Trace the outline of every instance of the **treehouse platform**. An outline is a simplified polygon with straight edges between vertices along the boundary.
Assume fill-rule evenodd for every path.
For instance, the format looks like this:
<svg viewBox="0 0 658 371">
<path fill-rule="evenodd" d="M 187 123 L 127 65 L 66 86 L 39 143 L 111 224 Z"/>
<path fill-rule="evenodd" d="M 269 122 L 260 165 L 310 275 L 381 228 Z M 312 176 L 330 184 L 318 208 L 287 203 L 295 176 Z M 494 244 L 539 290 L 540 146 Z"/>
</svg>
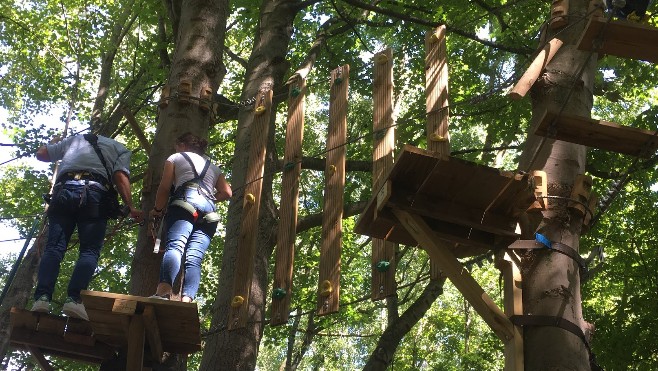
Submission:
<svg viewBox="0 0 658 371">
<path fill-rule="evenodd" d="M 658 136 L 652 131 L 623 126 L 615 123 L 580 116 L 563 113 L 559 116 L 554 112 L 547 111 L 542 118 L 534 134 L 560 140 L 585 145 L 589 147 L 602 149 L 644 158 L 650 158 L 658 148 Z"/>
<path fill-rule="evenodd" d="M 370 201 L 356 223 L 355 232 L 391 242 L 414 246 L 419 243 L 395 216 L 397 210 L 420 216 L 431 229 L 435 236 L 450 243 L 453 254 L 457 257 L 474 256 L 496 248 L 506 247 L 520 236 L 515 232 L 519 214 L 526 210 L 536 200 L 529 176 L 503 172 L 499 170 L 453 157 L 442 159 L 435 153 L 406 145 L 396 159 L 379 192 Z"/>
<path fill-rule="evenodd" d="M 643 24 L 623 20 L 607 22 L 604 18 L 591 17 L 577 45 L 579 50 L 593 51 L 603 54 L 613 55 L 619 57 L 636 59 L 658 64 L 658 28 Z M 599 40 L 601 40 L 600 47 L 597 45 Z"/>
<path fill-rule="evenodd" d="M 12 308 L 11 315 L 11 344 L 19 348 L 29 350 L 39 362 L 47 362 L 42 355 L 49 355 L 91 363 L 99 364 L 114 357 L 122 349 L 127 351 L 127 370 L 142 370 L 146 351 L 148 359 L 160 361 L 164 352 L 188 354 L 201 350 L 200 327 L 196 303 L 187 303 L 105 292 L 82 291 L 81 296 L 90 321 Z"/>
</svg>

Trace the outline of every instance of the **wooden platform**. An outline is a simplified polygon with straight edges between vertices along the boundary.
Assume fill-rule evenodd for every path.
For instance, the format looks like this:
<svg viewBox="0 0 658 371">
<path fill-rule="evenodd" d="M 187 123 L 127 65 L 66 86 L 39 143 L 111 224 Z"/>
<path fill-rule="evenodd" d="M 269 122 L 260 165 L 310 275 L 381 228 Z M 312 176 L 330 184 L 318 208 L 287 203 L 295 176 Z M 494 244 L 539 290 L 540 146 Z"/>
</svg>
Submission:
<svg viewBox="0 0 658 371">
<path fill-rule="evenodd" d="M 82 291 L 81 296 L 90 320 L 88 321 L 12 308 L 11 313 L 11 345 L 31 352 L 40 363 L 48 364 L 43 355 L 50 355 L 90 363 L 98 364 L 114 357 L 121 348 L 127 352 L 127 370 L 142 370 L 146 351 L 152 361 L 159 362 L 163 352 L 187 354 L 201 350 L 200 327 L 196 303 L 186 303 L 104 292 Z"/>
<path fill-rule="evenodd" d="M 653 63 L 658 63 L 658 28 L 647 25 L 622 20 L 618 21 L 612 21 L 608 23 L 602 18 L 590 18 L 589 22 L 578 43 L 578 49 L 582 50 L 593 51 L 596 47 L 594 44 L 603 30 L 602 43 L 598 53 L 612 55 L 625 58 L 629 58 L 647 61 Z"/>
<path fill-rule="evenodd" d="M 121 347 L 128 346 L 130 317 L 135 314 L 144 314 L 149 312 L 148 307 L 153 308 L 155 319 L 145 319 L 146 331 L 158 331 L 163 351 L 181 354 L 193 353 L 201 349 L 200 326 L 197 307 L 196 303 L 186 303 L 175 301 L 168 301 L 137 296 L 103 292 L 87 291 L 82 291 L 81 295 L 88 314 L 95 337 L 99 340 L 111 345 Z M 156 320 L 149 326 L 148 321 Z M 157 328 L 150 329 L 154 324 Z"/>
<path fill-rule="evenodd" d="M 557 114 L 553 112 L 546 112 L 536 130 L 535 135 L 549 136 L 555 139 L 588 146 L 593 148 L 597 148 L 644 158 L 650 158 L 658 148 L 658 136 L 655 136 L 653 131 L 623 126 L 615 123 L 562 113 L 554 125 L 554 133 L 549 133 L 549 129 Z M 647 150 L 643 151 L 644 145 L 648 146 Z"/>
<path fill-rule="evenodd" d="M 406 245 L 417 245 L 416 241 L 393 214 L 391 210 L 400 210 L 421 216 L 437 237 L 451 243 L 454 255 L 458 257 L 473 256 L 498 247 L 505 247 L 520 237 L 515 232 L 518 215 L 534 202 L 535 198 L 527 176 L 516 175 L 456 158 L 440 159 L 434 153 L 406 145 L 398 156 L 380 191 L 369 203 L 354 227 L 357 233 Z"/>
</svg>

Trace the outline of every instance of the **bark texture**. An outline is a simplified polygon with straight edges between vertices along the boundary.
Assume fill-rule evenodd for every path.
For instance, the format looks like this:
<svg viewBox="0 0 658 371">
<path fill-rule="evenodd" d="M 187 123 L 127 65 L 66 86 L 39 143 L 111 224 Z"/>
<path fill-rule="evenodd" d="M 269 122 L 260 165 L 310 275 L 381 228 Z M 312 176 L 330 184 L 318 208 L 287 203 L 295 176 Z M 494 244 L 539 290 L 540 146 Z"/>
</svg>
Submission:
<svg viewBox="0 0 658 371">
<path fill-rule="evenodd" d="M 588 0 L 575 0 L 570 2 L 569 17 L 571 23 L 568 28 L 560 29 L 559 37 L 565 42 L 531 91 L 533 111 L 531 129 L 520 165 L 521 170 L 543 170 L 547 172 L 548 195 L 569 198 L 575 177 L 585 171 L 586 148 L 580 145 L 538 137 L 533 134 L 539 119 L 546 109 L 589 117 L 593 102 L 592 90 L 597 57 L 589 53 L 577 50 L 575 44 L 586 23 Z M 544 250 L 536 250 L 523 256 L 523 302 L 525 315 L 540 315 L 564 318 L 584 329 L 585 325 L 582 314 L 579 268 L 575 261 L 565 255 Z M 525 326 L 524 333 L 525 367 L 530 370 L 589 370 L 588 350 L 582 340 L 574 334 L 559 327 L 547 326 Z M 528 226 L 531 233 L 536 230 L 554 242 L 559 242 L 578 250 L 582 223 L 582 218 L 568 208 L 566 200 L 550 199 L 549 206 L 539 224 Z M 555 36 L 555 32 L 548 30 L 543 33 L 541 46 Z"/>
</svg>

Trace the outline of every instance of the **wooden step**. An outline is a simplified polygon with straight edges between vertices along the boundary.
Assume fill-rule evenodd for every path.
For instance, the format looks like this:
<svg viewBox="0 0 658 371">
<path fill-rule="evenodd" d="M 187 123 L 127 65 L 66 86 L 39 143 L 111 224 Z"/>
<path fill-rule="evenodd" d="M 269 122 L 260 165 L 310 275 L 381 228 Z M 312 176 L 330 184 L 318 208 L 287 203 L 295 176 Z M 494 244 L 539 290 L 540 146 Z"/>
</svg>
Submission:
<svg viewBox="0 0 658 371">
<path fill-rule="evenodd" d="M 650 158 L 658 148 L 658 138 L 653 131 L 624 126 L 610 122 L 564 113 L 558 117 L 557 113 L 547 111 L 542 118 L 535 132 L 536 135 L 583 145 L 591 147 L 644 158 Z M 552 124 L 554 130 L 550 130 Z"/>
<path fill-rule="evenodd" d="M 599 18 L 591 17 L 589 22 L 578 43 L 578 49 L 621 57 L 647 61 L 653 63 L 658 63 L 658 28 L 643 24 L 623 20 L 607 22 L 604 18 Z M 595 44 L 601 34 L 602 43 L 599 49 Z"/>
</svg>

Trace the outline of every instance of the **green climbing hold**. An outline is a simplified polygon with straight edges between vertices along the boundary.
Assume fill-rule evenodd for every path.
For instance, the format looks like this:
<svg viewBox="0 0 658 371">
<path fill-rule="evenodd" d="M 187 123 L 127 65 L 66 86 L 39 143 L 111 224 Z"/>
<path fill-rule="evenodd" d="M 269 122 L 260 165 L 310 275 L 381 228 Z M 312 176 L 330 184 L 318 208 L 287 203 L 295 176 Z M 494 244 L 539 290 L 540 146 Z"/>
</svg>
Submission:
<svg viewBox="0 0 658 371">
<path fill-rule="evenodd" d="M 285 297 L 287 293 L 285 289 L 281 288 L 276 288 L 275 290 L 274 288 L 272 295 L 274 299 L 281 299 Z"/>
<path fill-rule="evenodd" d="M 343 78 L 341 77 L 336 77 L 334 81 L 335 84 L 341 84 L 343 80 Z"/>
<path fill-rule="evenodd" d="M 376 269 L 380 272 L 385 272 L 389 269 L 390 265 L 390 262 L 383 260 L 381 261 L 379 261 L 376 265 Z"/>
</svg>

